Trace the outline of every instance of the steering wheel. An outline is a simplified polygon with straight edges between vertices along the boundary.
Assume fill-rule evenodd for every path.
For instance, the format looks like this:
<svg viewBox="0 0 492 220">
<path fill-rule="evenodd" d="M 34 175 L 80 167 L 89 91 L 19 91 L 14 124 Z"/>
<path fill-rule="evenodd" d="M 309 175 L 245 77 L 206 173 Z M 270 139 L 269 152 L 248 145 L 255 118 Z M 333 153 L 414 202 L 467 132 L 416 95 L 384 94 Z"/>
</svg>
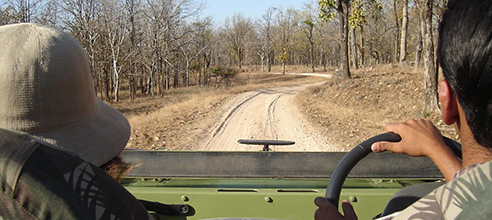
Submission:
<svg viewBox="0 0 492 220">
<path fill-rule="evenodd" d="M 368 155 L 372 152 L 371 147 L 373 143 L 382 141 L 397 142 L 401 141 L 401 137 L 394 133 L 385 133 L 373 137 L 361 143 L 355 147 L 345 155 L 337 165 L 330 179 L 325 196 L 334 206 L 338 208 L 338 203 L 342 186 L 345 180 L 349 173 L 355 166 L 359 161 Z M 461 158 L 461 145 L 455 141 L 443 136 L 444 141 L 451 149 L 457 157 Z"/>
</svg>

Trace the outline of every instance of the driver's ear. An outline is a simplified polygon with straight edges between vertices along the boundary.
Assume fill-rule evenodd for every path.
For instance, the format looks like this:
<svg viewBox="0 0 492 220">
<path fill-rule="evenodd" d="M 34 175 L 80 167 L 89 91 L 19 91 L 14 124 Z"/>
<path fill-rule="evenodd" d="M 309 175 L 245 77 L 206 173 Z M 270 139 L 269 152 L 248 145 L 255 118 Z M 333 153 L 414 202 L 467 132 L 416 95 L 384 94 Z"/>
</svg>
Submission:
<svg viewBox="0 0 492 220">
<path fill-rule="evenodd" d="M 442 115 L 444 123 L 448 125 L 454 124 L 459 119 L 458 102 L 455 95 L 453 90 L 450 87 L 447 81 L 446 80 L 442 80 L 439 85 L 439 100 L 441 104 Z"/>
</svg>

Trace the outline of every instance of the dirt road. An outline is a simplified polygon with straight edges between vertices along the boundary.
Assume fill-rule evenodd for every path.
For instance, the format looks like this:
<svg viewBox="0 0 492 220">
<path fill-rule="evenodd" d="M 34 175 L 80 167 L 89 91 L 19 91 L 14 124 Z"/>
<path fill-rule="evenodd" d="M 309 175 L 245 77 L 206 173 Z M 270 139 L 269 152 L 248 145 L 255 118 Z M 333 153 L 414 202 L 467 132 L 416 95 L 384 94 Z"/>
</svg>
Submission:
<svg viewBox="0 0 492 220">
<path fill-rule="evenodd" d="M 324 151 L 333 149 L 327 141 L 320 138 L 317 131 L 299 111 L 294 102 L 295 95 L 310 85 L 293 86 L 265 89 L 241 94 L 224 105 L 224 108 L 228 110 L 210 131 L 207 138 L 199 148 L 199 150 L 226 151 L 259 151 L 263 146 L 251 145 L 243 145 L 236 142 L 240 139 L 273 140 L 286 140 L 295 141 L 295 145 L 285 146 L 269 146 L 273 151 Z M 328 75 L 319 75 L 323 77 L 331 77 Z"/>
</svg>

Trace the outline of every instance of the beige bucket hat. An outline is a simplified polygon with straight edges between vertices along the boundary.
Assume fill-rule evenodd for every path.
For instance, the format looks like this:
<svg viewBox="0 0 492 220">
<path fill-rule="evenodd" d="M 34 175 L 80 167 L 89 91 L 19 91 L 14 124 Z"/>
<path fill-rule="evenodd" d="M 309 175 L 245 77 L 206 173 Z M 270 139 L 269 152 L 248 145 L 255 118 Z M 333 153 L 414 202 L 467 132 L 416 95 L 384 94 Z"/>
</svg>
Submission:
<svg viewBox="0 0 492 220">
<path fill-rule="evenodd" d="M 88 61 L 85 51 L 75 39 L 68 34 L 55 29 L 35 24 L 15 24 L 11 25 L 0 26 L 0 127 L 25 132 L 62 148 L 72 151 L 93 164 L 100 166 L 107 162 L 119 154 L 126 145 L 130 134 L 130 125 L 124 116 L 118 111 L 98 99 L 95 94 Z"/>
</svg>

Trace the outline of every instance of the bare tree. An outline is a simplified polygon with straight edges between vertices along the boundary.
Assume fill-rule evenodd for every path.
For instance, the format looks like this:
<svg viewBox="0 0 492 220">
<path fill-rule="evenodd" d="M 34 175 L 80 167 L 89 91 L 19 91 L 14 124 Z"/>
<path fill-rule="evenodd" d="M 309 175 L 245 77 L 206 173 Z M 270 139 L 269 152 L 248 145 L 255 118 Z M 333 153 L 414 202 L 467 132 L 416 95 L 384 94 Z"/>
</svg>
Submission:
<svg viewBox="0 0 492 220">
<path fill-rule="evenodd" d="M 109 100 L 108 81 L 108 77 L 102 74 L 105 72 L 101 69 L 103 68 L 98 69 L 96 62 L 98 50 L 100 49 L 99 42 L 101 33 L 98 21 L 100 13 L 99 9 L 101 8 L 97 0 L 62 0 L 61 5 L 62 21 L 66 29 L 70 30 L 74 36 L 86 50 L 89 57 L 90 65 L 96 91 L 101 94 L 101 99 L 104 93 L 106 95 L 106 99 Z M 103 84 L 105 83 L 106 91 L 103 91 Z"/>
<path fill-rule="evenodd" d="M 420 24 L 417 32 L 417 43 L 415 52 L 414 71 L 417 72 L 420 65 L 423 47 L 422 31 L 423 29 L 421 23 L 422 23 L 420 14 L 419 13 L 418 19 Z"/>
<path fill-rule="evenodd" d="M 190 29 L 185 36 L 183 40 L 185 43 L 180 44 L 179 48 L 183 56 L 185 63 L 185 86 L 190 86 L 190 67 L 191 61 L 195 59 L 203 53 L 210 46 L 212 42 L 208 39 L 206 33 L 209 30 L 207 29 L 211 24 L 211 20 L 206 18 L 206 19 L 194 22 L 188 27 Z"/>
<path fill-rule="evenodd" d="M 9 5 L 0 10 L 0 25 L 2 25 L 14 23 L 18 21 L 18 16 L 13 7 Z"/>
<path fill-rule="evenodd" d="M 366 16 L 367 22 L 364 26 L 365 50 L 367 52 L 366 61 L 369 65 L 377 65 L 385 63 L 389 63 L 399 59 L 394 57 L 395 55 L 395 33 L 397 30 L 394 23 L 393 15 L 393 10 L 389 10 L 394 6 L 388 2 L 384 5 L 377 3 L 373 3 L 369 5 L 370 9 L 370 14 Z"/>
<path fill-rule="evenodd" d="M 390 62 L 397 62 L 399 59 L 400 39 L 401 27 L 400 4 L 401 0 L 394 0 L 392 10 L 393 8 L 394 27 L 396 30 L 392 32 L 394 37 L 393 38 L 393 45 L 394 43 L 393 50 L 393 54 L 392 59 L 394 59 Z"/>
<path fill-rule="evenodd" d="M 312 11 L 305 10 L 303 13 L 302 23 L 301 24 L 302 30 L 306 37 L 308 41 L 309 45 L 309 56 L 312 72 L 315 72 L 315 55 L 314 57 L 315 51 L 315 35 L 316 19 L 311 12 Z"/>
<path fill-rule="evenodd" d="M 142 52 L 141 48 L 142 36 L 141 26 L 139 23 L 141 12 L 140 0 L 126 0 L 126 8 L 128 16 L 128 20 L 129 24 L 127 25 L 129 37 L 129 44 L 127 48 L 126 54 L 131 62 L 127 75 L 129 79 L 129 98 L 132 102 L 136 98 L 137 84 L 137 76 L 143 74 L 136 74 L 141 70 L 140 65 L 143 61 L 140 59 Z"/>
<path fill-rule="evenodd" d="M 421 24 L 423 36 L 423 42 L 424 64 L 424 107 L 426 111 L 431 111 L 437 108 L 437 75 L 435 66 L 434 53 L 434 49 L 432 21 L 433 0 L 417 0 L 416 3 L 420 10 L 421 14 Z"/>
<path fill-rule="evenodd" d="M 131 54 L 124 55 L 121 51 L 127 37 L 126 32 L 129 23 L 128 20 L 129 17 L 126 9 L 129 5 L 125 2 L 121 2 L 108 0 L 101 0 L 102 11 L 101 18 L 104 29 L 104 39 L 106 40 L 110 50 L 110 60 L 112 72 L 112 88 L 114 100 L 112 101 L 119 102 L 119 96 L 123 63 L 128 59 Z"/>
<path fill-rule="evenodd" d="M 334 1 L 324 0 L 318 0 L 319 7 L 321 11 L 321 15 L 326 21 L 333 18 L 337 16 L 339 24 L 340 43 L 341 53 L 341 59 L 342 77 L 346 79 L 350 79 L 351 75 L 350 71 L 349 64 L 348 43 L 349 45 L 348 37 L 349 31 L 348 24 L 349 10 L 350 0 L 338 0 Z"/>
<path fill-rule="evenodd" d="M 353 0 L 351 3 L 351 13 L 348 20 L 350 29 L 350 42 L 351 48 L 353 69 L 358 69 L 359 65 L 359 61 L 357 51 L 358 53 L 357 47 L 356 32 L 358 27 L 360 27 L 361 33 L 361 45 L 363 45 L 363 37 L 362 35 L 363 31 L 363 26 L 366 22 L 365 15 L 365 2 L 362 0 Z"/>
<path fill-rule="evenodd" d="M 294 32 L 294 27 L 297 23 L 295 19 L 295 14 L 296 14 L 294 10 L 290 9 L 285 10 L 279 9 L 279 13 L 278 11 L 275 22 L 276 24 L 276 31 L 277 39 L 276 37 L 277 50 L 280 52 L 277 52 L 277 59 L 281 62 L 282 68 L 282 73 L 285 74 L 286 70 L 286 65 L 289 58 L 289 53 L 291 45 L 290 46 L 292 36 Z"/>
<path fill-rule="evenodd" d="M 354 69 L 358 69 L 358 57 L 357 53 L 356 36 L 356 29 L 357 28 L 354 27 L 350 28 L 350 45 L 351 49 L 350 50 L 352 54 L 352 68 Z"/>
<path fill-rule="evenodd" d="M 241 14 L 236 13 L 230 18 L 226 18 L 224 26 L 224 36 L 230 46 L 231 52 L 238 65 L 239 69 L 242 69 L 243 61 L 245 57 L 245 53 L 248 34 L 249 35 L 253 33 L 253 28 L 251 19 L 245 17 Z"/>
<path fill-rule="evenodd" d="M 51 0 L 49 1 L 44 3 L 43 7 L 40 8 L 40 12 L 39 15 L 35 20 L 36 23 L 38 23 L 49 26 L 54 27 L 56 27 L 57 24 L 59 19 L 58 11 L 59 9 L 57 0 Z"/>
<path fill-rule="evenodd" d="M 268 73 L 269 72 L 271 72 L 271 68 L 273 61 L 273 57 L 274 57 L 273 53 L 272 44 L 273 39 L 272 34 L 272 29 L 274 14 L 276 10 L 277 12 L 277 8 L 273 7 L 270 7 L 267 11 L 265 15 L 264 14 L 259 22 L 260 26 L 260 33 L 262 36 L 263 41 L 262 52 L 263 55 L 266 60 Z M 263 57 L 262 59 L 262 64 L 263 62 Z"/>
<path fill-rule="evenodd" d="M 205 85 L 208 79 L 205 73 L 207 69 L 211 67 L 211 63 L 212 55 L 214 52 L 217 40 L 213 28 L 212 20 L 209 16 L 201 21 L 198 27 L 197 35 L 197 41 L 196 54 L 200 55 L 201 57 L 198 62 L 198 85 Z M 203 74 L 203 80 L 201 79 Z"/>
<path fill-rule="evenodd" d="M 154 95 L 154 82 L 157 82 L 157 93 L 163 95 L 162 90 L 167 90 L 170 86 L 170 74 L 171 70 L 173 74 L 173 87 L 179 87 L 179 74 L 177 62 L 180 44 L 185 43 L 181 41 L 188 32 L 181 30 L 184 26 L 186 20 L 196 16 L 202 8 L 201 4 L 197 6 L 190 0 L 146 0 L 147 6 L 147 10 L 145 18 L 148 27 L 146 43 L 150 53 L 147 53 L 149 60 L 145 65 L 150 73 L 147 79 L 148 90 L 153 97 Z"/>
<path fill-rule="evenodd" d="M 148 25 L 145 38 L 147 43 L 147 47 L 150 53 L 146 53 L 148 59 L 146 63 L 144 64 L 147 68 L 148 72 L 148 76 L 146 79 L 145 91 L 151 94 L 152 97 L 154 97 L 154 77 L 160 69 L 159 62 L 163 60 L 158 58 L 162 55 L 162 46 L 161 42 L 166 39 L 170 38 L 168 31 L 169 27 L 166 26 L 165 21 L 168 14 L 170 10 L 168 5 L 168 1 L 157 1 L 147 0 L 147 10 L 144 14 L 146 15 L 145 18 Z M 166 89 L 168 86 L 168 75 L 166 75 L 165 81 Z"/>
<path fill-rule="evenodd" d="M 185 26 L 183 31 L 186 33 L 181 40 L 182 42 L 178 44 L 178 49 L 179 49 L 184 60 L 185 66 L 184 86 L 188 87 L 189 85 L 190 87 L 190 64 L 192 60 L 196 58 L 197 55 L 193 54 L 194 52 L 191 48 L 196 42 L 196 35 L 194 35 L 194 33 L 193 26 L 198 24 L 195 23 L 190 26 Z"/>
<path fill-rule="evenodd" d="M 400 65 L 404 65 L 405 60 L 406 62 L 407 54 L 407 39 L 408 19 L 408 0 L 403 0 L 403 9 L 402 20 L 401 31 L 400 50 L 400 57 L 399 62 L 400 60 Z"/>
<path fill-rule="evenodd" d="M 34 21 L 34 17 L 37 13 L 39 8 L 41 5 L 42 1 L 40 0 L 8 0 L 9 4 L 15 11 L 17 15 L 18 22 L 30 22 Z"/>
<path fill-rule="evenodd" d="M 332 21 L 331 23 L 325 22 L 317 22 L 317 35 L 319 36 L 316 40 L 318 41 L 317 46 L 318 44 L 319 64 L 323 66 L 325 72 L 327 70 L 327 66 L 335 63 L 339 63 L 339 56 L 331 56 L 330 51 L 338 50 L 339 46 L 339 41 L 338 37 L 332 34 L 332 33 L 336 32 L 337 27 Z"/>
</svg>

